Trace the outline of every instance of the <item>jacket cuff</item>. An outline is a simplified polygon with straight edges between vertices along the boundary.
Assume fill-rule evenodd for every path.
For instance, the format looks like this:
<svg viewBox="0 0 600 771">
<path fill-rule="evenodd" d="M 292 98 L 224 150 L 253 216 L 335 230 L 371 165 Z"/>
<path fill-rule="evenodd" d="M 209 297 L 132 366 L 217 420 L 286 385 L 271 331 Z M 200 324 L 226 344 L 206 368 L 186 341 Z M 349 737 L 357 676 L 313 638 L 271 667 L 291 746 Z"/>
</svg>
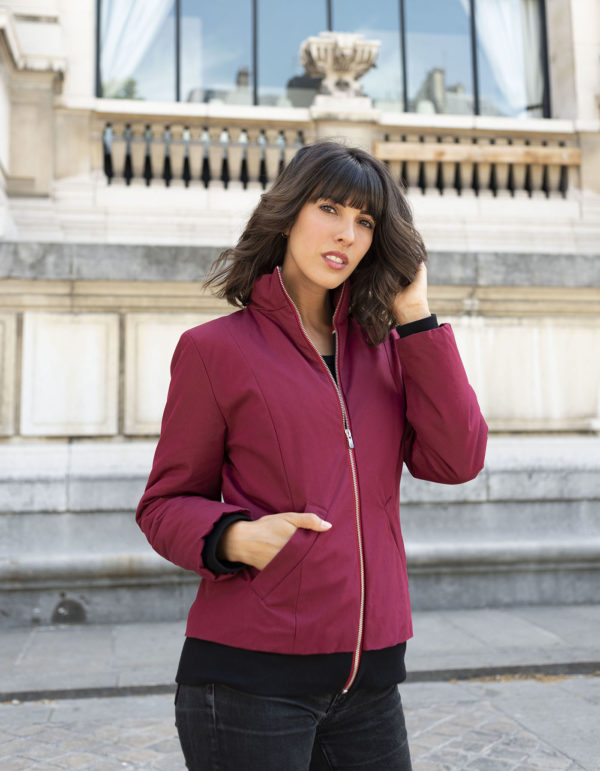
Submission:
<svg viewBox="0 0 600 771">
<path fill-rule="evenodd" d="M 244 563 L 221 560 L 217 557 L 217 550 L 220 539 L 227 527 L 236 521 L 244 520 L 249 522 L 252 518 L 239 512 L 234 512 L 223 516 L 217 521 L 208 535 L 204 538 L 204 546 L 202 552 L 202 559 L 204 567 L 217 575 L 228 573 L 236 573 L 247 567 Z"/>
<path fill-rule="evenodd" d="M 412 322 L 396 326 L 396 330 L 399 336 L 403 338 L 413 334 L 438 328 L 439 324 L 438 323 L 436 314 L 432 314 L 428 317 Z"/>
</svg>

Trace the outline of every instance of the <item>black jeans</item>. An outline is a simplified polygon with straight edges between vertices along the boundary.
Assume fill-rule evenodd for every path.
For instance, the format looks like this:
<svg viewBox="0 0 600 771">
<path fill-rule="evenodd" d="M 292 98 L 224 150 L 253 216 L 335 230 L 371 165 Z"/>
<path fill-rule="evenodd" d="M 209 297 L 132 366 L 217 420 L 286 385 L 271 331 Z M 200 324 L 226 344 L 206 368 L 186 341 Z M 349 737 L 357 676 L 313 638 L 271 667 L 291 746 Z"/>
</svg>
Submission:
<svg viewBox="0 0 600 771">
<path fill-rule="evenodd" d="M 191 771 L 317 771 L 333 769 L 360 769 L 364 771 L 411 771 L 411 764 L 403 712 L 397 685 L 382 689 L 358 689 L 349 693 L 313 696 L 264 696 L 249 694 L 218 683 L 197 686 L 179 685 L 175 699 L 176 724 L 187 767 Z"/>
</svg>

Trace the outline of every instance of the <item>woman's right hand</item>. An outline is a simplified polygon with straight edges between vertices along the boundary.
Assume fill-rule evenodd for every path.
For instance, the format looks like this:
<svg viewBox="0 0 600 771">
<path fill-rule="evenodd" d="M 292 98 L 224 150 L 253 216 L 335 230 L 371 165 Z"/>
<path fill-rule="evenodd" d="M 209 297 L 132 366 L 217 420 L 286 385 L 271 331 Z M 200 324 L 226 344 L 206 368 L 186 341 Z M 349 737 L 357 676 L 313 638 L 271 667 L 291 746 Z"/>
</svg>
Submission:
<svg viewBox="0 0 600 771">
<path fill-rule="evenodd" d="M 262 516 L 255 521 L 238 520 L 227 527 L 220 539 L 217 550 L 217 556 L 221 559 L 234 562 L 241 562 L 261 570 L 269 563 L 291 538 L 299 527 L 322 532 L 330 529 L 331 525 L 316 514 L 305 512 L 286 512 Z"/>
</svg>

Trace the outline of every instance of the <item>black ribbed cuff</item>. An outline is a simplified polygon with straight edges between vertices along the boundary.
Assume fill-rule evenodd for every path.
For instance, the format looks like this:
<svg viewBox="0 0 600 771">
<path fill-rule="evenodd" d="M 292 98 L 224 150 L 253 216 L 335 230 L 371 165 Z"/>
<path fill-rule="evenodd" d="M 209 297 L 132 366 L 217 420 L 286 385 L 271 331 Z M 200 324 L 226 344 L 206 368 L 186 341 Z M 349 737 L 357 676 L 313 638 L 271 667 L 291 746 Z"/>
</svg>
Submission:
<svg viewBox="0 0 600 771">
<path fill-rule="evenodd" d="M 432 314 L 428 317 L 404 324 L 396 326 L 396 330 L 401 338 L 409 336 L 413 334 L 438 328 L 439 324 L 438 323 L 436 314 Z"/>
<path fill-rule="evenodd" d="M 237 512 L 224 515 L 215 523 L 211 532 L 206 536 L 202 554 L 203 565 L 209 570 L 215 574 L 234 573 L 241 571 L 246 565 L 240 562 L 232 562 L 224 560 L 220 560 L 217 556 L 217 552 L 218 544 L 226 528 L 234 522 L 241 520 L 252 520 L 248 515 Z"/>
</svg>

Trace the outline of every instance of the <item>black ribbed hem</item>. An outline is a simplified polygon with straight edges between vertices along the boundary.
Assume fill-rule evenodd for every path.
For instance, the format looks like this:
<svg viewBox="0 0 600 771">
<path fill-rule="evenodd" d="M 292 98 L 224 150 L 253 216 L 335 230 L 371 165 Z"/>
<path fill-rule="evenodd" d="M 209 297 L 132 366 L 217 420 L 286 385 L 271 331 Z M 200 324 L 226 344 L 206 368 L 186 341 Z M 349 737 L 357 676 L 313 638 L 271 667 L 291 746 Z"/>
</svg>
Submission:
<svg viewBox="0 0 600 771">
<path fill-rule="evenodd" d="M 264 695 L 280 695 L 332 693 L 341 691 L 348 679 L 352 664 L 352 653 L 315 654 L 311 655 L 290 655 L 247 650 L 189 637 L 184 644 L 176 677 L 176 683 L 191 685 L 218 682 L 243 691 Z M 404 661 L 406 642 L 394 646 L 378 650 L 362 652 L 359 670 L 353 687 L 383 688 L 406 680 L 406 671 Z"/>
</svg>

